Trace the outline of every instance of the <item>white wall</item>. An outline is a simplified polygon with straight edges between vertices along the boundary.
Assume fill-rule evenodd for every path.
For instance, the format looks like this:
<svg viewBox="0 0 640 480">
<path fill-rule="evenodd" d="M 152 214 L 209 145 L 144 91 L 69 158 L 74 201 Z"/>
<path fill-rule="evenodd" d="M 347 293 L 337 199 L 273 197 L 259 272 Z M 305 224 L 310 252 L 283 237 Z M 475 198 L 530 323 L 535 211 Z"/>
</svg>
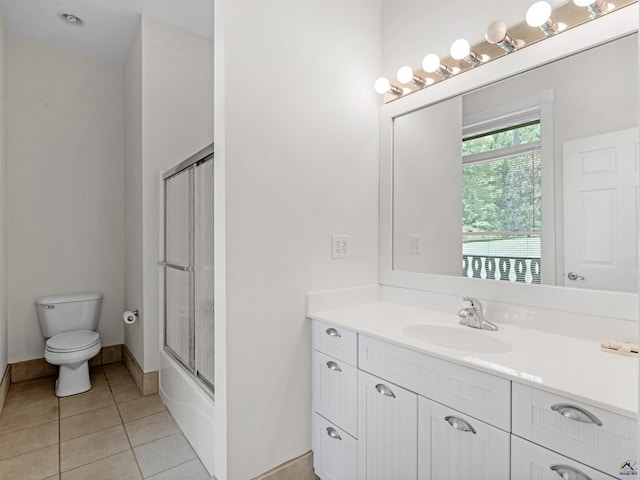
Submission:
<svg viewBox="0 0 640 480">
<path fill-rule="evenodd" d="M 140 321 L 126 329 L 126 344 L 145 372 L 156 371 L 158 367 L 160 313 L 158 307 L 159 213 L 159 173 L 183 161 L 213 141 L 213 41 L 143 16 L 139 32 L 126 61 L 127 92 L 130 102 L 127 106 L 127 174 L 132 173 L 132 179 L 127 178 L 127 210 L 130 206 L 133 210 L 127 213 L 127 226 L 133 229 L 127 233 L 127 308 L 140 308 Z"/>
<path fill-rule="evenodd" d="M 138 322 L 124 327 L 124 343 L 141 365 L 144 358 L 144 325 L 143 298 L 143 246 L 142 233 L 143 227 L 142 192 L 142 47 L 141 29 L 137 30 L 124 66 L 125 100 L 125 174 L 124 178 L 125 194 L 125 226 L 124 239 L 125 245 L 124 286 L 124 310 L 139 309 L 140 313 Z"/>
<path fill-rule="evenodd" d="M 226 176 L 226 338 L 227 385 L 217 385 L 217 396 L 226 394 L 227 446 L 227 479 L 251 478 L 311 449 L 311 338 L 309 321 L 305 320 L 305 292 L 313 290 L 377 283 L 378 247 L 378 141 L 377 132 L 379 99 L 371 87 L 379 72 L 380 17 L 378 0 L 321 0 L 291 1 L 228 0 L 224 2 L 224 70 L 225 125 L 216 129 L 225 137 L 216 137 L 216 150 L 221 145 Z M 350 234 L 353 252 L 350 259 L 331 260 L 331 234 Z M 215 321 L 225 322 L 218 314 Z"/>
<path fill-rule="evenodd" d="M 124 261 L 124 218 L 123 71 L 120 65 L 65 51 L 14 35 L 7 35 L 7 177 L 11 179 L 7 189 L 8 237 L 8 268 L 9 362 L 14 362 L 43 357 L 44 344 L 34 304 L 35 298 L 42 295 L 95 290 L 104 293 L 99 329 L 103 345 L 120 344 L 123 340 L 122 324 Z"/>
<path fill-rule="evenodd" d="M 0 376 L 4 374 L 8 361 L 8 319 L 7 296 L 7 255 L 6 202 L 6 163 L 6 119 L 5 115 L 6 103 L 6 37 L 4 17 L 0 11 Z"/>
</svg>

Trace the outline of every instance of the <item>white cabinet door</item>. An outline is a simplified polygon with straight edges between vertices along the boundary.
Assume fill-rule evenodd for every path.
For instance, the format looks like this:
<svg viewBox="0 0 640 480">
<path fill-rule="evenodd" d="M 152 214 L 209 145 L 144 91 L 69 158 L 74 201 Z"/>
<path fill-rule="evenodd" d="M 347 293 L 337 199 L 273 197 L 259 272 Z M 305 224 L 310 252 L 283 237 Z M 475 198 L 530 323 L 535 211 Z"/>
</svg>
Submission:
<svg viewBox="0 0 640 480">
<path fill-rule="evenodd" d="M 417 480 L 417 399 L 417 395 L 364 372 L 358 371 L 358 474 L 360 480 Z"/>
<path fill-rule="evenodd" d="M 313 420 L 313 441 L 314 465 L 315 473 L 323 480 L 357 480 L 357 441 L 345 432 L 316 413 Z"/>
<path fill-rule="evenodd" d="M 432 401 L 419 397 L 418 403 L 419 429 L 418 444 L 419 460 L 419 480 L 508 480 L 510 475 L 510 437 L 509 433 Z"/>
<path fill-rule="evenodd" d="M 512 435 L 511 480 L 558 480 L 562 479 L 581 480 L 610 480 L 617 477 L 610 476 L 549 450 L 513 435 Z M 621 465 L 620 475 L 625 475 Z M 623 478 L 638 478 L 636 477 L 619 477 Z"/>
</svg>

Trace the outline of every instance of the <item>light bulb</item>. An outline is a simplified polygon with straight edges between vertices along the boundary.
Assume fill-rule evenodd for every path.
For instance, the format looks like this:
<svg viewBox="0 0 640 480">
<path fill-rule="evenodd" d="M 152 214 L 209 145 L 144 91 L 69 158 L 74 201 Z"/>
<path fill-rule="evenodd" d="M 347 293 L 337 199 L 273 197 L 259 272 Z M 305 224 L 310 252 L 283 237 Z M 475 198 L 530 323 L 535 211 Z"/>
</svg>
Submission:
<svg viewBox="0 0 640 480">
<path fill-rule="evenodd" d="M 380 94 L 383 94 L 387 92 L 391 89 L 391 86 L 389 80 L 385 77 L 380 77 L 375 81 L 374 86 L 376 92 Z"/>
<path fill-rule="evenodd" d="M 575 5 L 582 7 L 586 7 L 589 13 L 591 18 L 594 18 L 601 14 L 605 11 L 610 9 L 609 5 L 606 0 L 573 0 Z"/>
<path fill-rule="evenodd" d="M 594 3 L 594 0 L 573 0 L 574 4 L 580 7 L 585 7 L 589 6 Z"/>
<path fill-rule="evenodd" d="M 397 79 L 400 83 L 405 84 L 411 83 L 414 77 L 414 73 L 412 68 L 408 66 L 403 66 L 398 70 L 397 75 Z"/>
<path fill-rule="evenodd" d="M 504 40 L 506 36 L 507 32 L 507 27 L 503 22 L 499 21 L 494 21 L 488 26 L 485 34 L 485 38 L 489 43 L 496 44 Z"/>
<path fill-rule="evenodd" d="M 451 57 L 457 60 L 461 60 L 469 55 L 471 50 L 469 42 L 465 39 L 462 38 L 457 40 L 451 45 L 450 52 Z"/>
<path fill-rule="evenodd" d="M 551 5 L 547 2 L 543 0 L 535 2 L 528 10 L 526 14 L 526 21 L 529 26 L 534 27 L 540 27 L 546 23 L 547 23 L 550 18 L 552 10 Z"/>
<path fill-rule="evenodd" d="M 432 73 L 437 71 L 440 67 L 440 58 L 435 54 L 432 53 L 425 56 L 422 62 L 422 66 L 425 72 Z"/>
</svg>

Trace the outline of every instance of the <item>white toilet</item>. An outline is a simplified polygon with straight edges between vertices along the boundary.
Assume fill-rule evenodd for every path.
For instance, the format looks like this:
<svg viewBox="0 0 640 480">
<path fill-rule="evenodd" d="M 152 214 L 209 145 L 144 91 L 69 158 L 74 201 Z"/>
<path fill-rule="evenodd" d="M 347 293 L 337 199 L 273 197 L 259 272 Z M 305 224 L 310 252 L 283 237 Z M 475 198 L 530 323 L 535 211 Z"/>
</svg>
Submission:
<svg viewBox="0 0 640 480">
<path fill-rule="evenodd" d="M 46 339 L 45 359 L 48 363 L 60 366 L 55 388 L 56 397 L 64 397 L 84 392 L 91 389 L 88 361 L 100 352 L 101 346 L 100 338 L 97 331 L 102 294 L 95 292 L 40 297 L 35 300 L 42 333 Z"/>
</svg>

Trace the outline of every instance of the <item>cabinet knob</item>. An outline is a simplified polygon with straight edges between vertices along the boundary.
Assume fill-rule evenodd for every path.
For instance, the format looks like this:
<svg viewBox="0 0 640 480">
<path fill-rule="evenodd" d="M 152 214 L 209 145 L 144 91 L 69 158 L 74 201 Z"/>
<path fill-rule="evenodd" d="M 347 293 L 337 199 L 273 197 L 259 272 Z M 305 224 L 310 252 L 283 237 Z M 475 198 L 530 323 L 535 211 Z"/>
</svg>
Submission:
<svg viewBox="0 0 640 480">
<path fill-rule="evenodd" d="M 327 328 L 326 331 L 327 335 L 335 337 L 341 337 L 341 336 L 340 332 L 337 329 L 333 328 Z"/>
<path fill-rule="evenodd" d="M 326 431 L 327 431 L 328 436 L 332 438 L 332 439 L 341 440 L 341 437 L 336 430 L 332 427 L 327 427 Z"/>
<path fill-rule="evenodd" d="M 342 372 L 341 368 L 340 368 L 336 362 L 332 361 L 328 361 L 326 364 L 329 369 L 333 371 L 340 372 Z"/>
<path fill-rule="evenodd" d="M 573 467 L 566 465 L 558 464 L 550 465 L 550 469 L 563 479 L 566 480 L 591 480 L 591 477 L 590 477 L 581 471 Z"/>
<path fill-rule="evenodd" d="M 466 432 L 470 432 L 476 435 L 476 430 L 467 421 L 457 417 L 453 416 L 448 416 L 443 419 L 446 421 L 454 428 L 461 431 Z"/>
<path fill-rule="evenodd" d="M 595 415 L 583 408 L 578 406 L 564 403 L 559 403 L 551 406 L 550 409 L 557 412 L 566 418 L 583 423 L 592 423 L 598 426 L 603 426 L 603 424 Z"/>
<path fill-rule="evenodd" d="M 382 384 L 377 384 L 375 387 L 378 392 L 379 393 L 383 395 L 388 396 L 393 398 L 397 398 L 396 397 L 392 390 Z"/>
</svg>

